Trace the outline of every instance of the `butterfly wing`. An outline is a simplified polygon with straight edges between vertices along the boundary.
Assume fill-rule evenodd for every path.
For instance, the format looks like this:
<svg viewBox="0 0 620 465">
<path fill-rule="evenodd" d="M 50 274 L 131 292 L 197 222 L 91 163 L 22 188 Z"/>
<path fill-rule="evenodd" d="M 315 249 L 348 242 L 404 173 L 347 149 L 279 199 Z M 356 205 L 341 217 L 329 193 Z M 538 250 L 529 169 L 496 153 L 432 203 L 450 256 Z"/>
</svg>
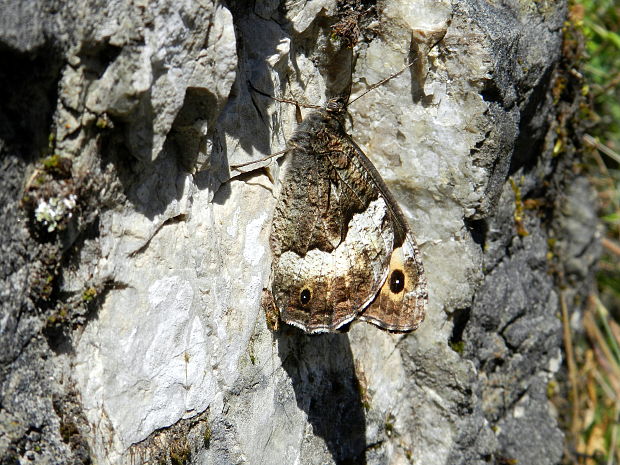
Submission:
<svg viewBox="0 0 620 465">
<path fill-rule="evenodd" d="M 372 301 L 385 280 L 394 238 L 387 204 L 370 182 L 366 170 L 358 162 L 355 147 L 337 121 L 320 111 L 308 115 L 289 143 L 289 164 L 282 181 L 282 189 L 272 224 L 271 243 L 274 259 L 272 270 L 272 293 L 282 320 L 310 332 L 333 331 L 355 318 L 361 309 Z"/>
<path fill-rule="evenodd" d="M 403 215 L 372 164 L 346 133 L 337 119 L 324 109 L 308 115 L 289 142 L 289 166 L 284 175 L 282 189 L 272 222 L 271 245 L 274 258 L 272 269 L 272 294 L 282 320 L 310 332 L 333 331 L 355 318 L 363 311 L 360 317 L 385 329 L 396 331 L 410 331 L 418 326 L 424 315 L 426 287 L 418 251 Z"/>
</svg>

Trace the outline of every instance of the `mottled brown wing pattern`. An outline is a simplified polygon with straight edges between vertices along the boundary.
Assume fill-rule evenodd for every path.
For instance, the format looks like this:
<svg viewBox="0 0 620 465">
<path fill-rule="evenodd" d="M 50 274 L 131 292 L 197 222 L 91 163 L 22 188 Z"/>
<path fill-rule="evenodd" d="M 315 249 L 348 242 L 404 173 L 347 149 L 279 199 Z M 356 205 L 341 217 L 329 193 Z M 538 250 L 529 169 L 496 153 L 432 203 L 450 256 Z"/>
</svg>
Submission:
<svg viewBox="0 0 620 465">
<path fill-rule="evenodd" d="M 392 331 L 411 331 L 423 320 L 426 301 L 426 286 L 418 251 L 403 216 L 375 168 L 345 132 L 339 119 L 329 110 L 318 110 L 309 115 L 291 138 L 287 151 L 288 163 L 272 225 L 271 244 L 274 260 L 272 270 L 272 290 L 273 300 L 282 320 L 310 332 L 333 331 L 357 317 Z"/>
</svg>

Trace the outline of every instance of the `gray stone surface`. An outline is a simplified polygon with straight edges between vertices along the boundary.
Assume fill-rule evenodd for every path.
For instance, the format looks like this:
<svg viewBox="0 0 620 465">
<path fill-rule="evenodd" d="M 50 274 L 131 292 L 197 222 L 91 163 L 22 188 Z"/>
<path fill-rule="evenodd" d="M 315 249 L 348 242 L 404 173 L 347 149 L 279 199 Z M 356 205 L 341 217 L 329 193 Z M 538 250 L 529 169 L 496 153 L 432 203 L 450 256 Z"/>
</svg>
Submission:
<svg viewBox="0 0 620 465">
<path fill-rule="evenodd" d="M 316 1 L 213 2 L 56 2 L 34 2 L 0 1 L 0 194 L 1 204 L 0 427 L 0 463 L 86 463 L 323 464 L 328 463 L 413 464 L 560 463 L 564 439 L 546 389 L 562 367 L 560 298 L 578 313 L 577 299 L 587 291 L 598 252 L 590 187 L 573 169 L 579 150 L 562 131 L 578 109 L 570 80 L 559 97 L 554 94 L 563 71 L 561 49 L 565 2 L 403 1 L 364 4 L 360 17 L 347 8 L 356 2 Z M 290 327 L 272 335 L 258 304 L 270 271 L 269 228 L 277 190 L 279 162 L 265 160 L 246 175 L 228 168 L 281 150 L 295 128 L 295 108 L 260 93 L 318 104 L 352 86 L 352 99 L 414 58 L 417 63 L 405 72 L 350 105 L 350 131 L 397 197 L 416 235 L 428 277 L 430 302 L 427 317 L 418 331 L 407 336 L 387 334 L 368 324 L 353 324 L 347 334 L 308 336 Z M 360 41 L 351 51 L 330 27 L 346 20 L 359 27 Z M 43 223 L 42 207 L 58 206 Z"/>
</svg>

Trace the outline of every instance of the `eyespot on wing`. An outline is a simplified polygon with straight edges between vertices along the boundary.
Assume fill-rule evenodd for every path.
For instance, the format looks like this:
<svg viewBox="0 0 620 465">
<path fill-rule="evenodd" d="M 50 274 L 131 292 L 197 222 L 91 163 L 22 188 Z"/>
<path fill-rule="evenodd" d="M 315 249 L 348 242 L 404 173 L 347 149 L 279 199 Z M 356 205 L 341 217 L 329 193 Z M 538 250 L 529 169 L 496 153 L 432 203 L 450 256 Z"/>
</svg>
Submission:
<svg viewBox="0 0 620 465">
<path fill-rule="evenodd" d="M 373 302 L 363 311 L 358 319 L 369 322 L 389 331 L 398 332 L 409 332 L 417 329 L 424 319 L 426 311 L 427 299 L 427 285 L 420 257 L 420 253 L 411 237 L 407 234 L 406 238 L 401 246 L 394 249 L 390 258 L 388 276 Z"/>
</svg>

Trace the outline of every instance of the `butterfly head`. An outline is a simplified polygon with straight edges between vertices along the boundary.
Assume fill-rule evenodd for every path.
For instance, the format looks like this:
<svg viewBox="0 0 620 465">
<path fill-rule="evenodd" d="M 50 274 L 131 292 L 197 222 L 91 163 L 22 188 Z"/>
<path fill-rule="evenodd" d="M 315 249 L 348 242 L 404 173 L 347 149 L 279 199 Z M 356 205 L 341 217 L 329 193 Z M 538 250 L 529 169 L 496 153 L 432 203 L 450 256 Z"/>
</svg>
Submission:
<svg viewBox="0 0 620 465">
<path fill-rule="evenodd" d="M 326 110 L 331 113 L 338 115 L 344 113 L 346 109 L 347 105 L 347 98 L 340 96 L 338 97 L 334 97 L 329 99 L 326 105 Z"/>
</svg>

